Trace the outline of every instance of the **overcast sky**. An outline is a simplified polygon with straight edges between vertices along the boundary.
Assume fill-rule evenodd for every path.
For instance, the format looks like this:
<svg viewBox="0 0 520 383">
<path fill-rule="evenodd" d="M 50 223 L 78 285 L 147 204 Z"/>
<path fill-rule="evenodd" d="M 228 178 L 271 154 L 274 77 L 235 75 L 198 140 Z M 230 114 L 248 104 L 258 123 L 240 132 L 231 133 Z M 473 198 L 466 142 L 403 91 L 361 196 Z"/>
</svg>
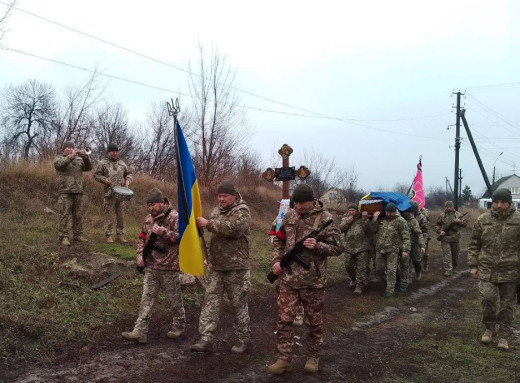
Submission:
<svg viewBox="0 0 520 383">
<path fill-rule="evenodd" d="M 216 48 L 236 71 L 235 88 L 254 131 L 250 140 L 251 149 L 260 156 L 266 166 L 271 165 L 273 154 L 286 142 L 294 148 L 291 165 L 301 166 L 301 155 L 314 151 L 334 160 L 337 166 L 346 169 L 354 168 L 359 177 L 358 187 L 368 191 L 391 190 L 396 183 L 408 184 L 412 182 L 418 157 L 422 154 L 425 189 L 446 186 L 446 176 L 453 187 L 455 127 L 454 92 L 461 91 L 468 121 L 490 180 L 496 160 L 496 178 L 520 172 L 520 96 L 519 50 L 520 44 L 520 3 L 516 0 L 386 1 L 223 1 L 193 0 L 183 2 L 160 0 L 137 2 L 114 0 L 18 0 L 5 26 L 7 30 L 0 44 L 0 90 L 10 84 L 19 85 L 31 77 L 52 84 L 59 90 L 68 84 L 83 84 L 94 69 L 141 84 L 106 77 L 108 94 L 127 108 L 131 119 L 144 121 L 152 103 L 165 102 L 181 93 L 181 105 L 189 102 L 187 67 L 198 63 L 200 43 L 208 52 Z M 462 185 L 468 185 L 478 197 L 484 192 L 485 186 L 463 125 L 461 151 Z M 6 9 L 6 0 L 0 0 L 0 13 Z"/>
</svg>

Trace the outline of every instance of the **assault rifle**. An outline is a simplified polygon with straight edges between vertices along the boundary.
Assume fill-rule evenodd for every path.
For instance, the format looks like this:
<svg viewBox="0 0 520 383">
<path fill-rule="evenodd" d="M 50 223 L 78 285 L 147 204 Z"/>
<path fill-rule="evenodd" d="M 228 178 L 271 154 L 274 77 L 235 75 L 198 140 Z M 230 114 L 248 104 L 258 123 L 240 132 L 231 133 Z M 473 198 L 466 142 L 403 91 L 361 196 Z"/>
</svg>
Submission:
<svg viewBox="0 0 520 383">
<path fill-rule="evenodd" d="M 137 264 L 136 269 L 139 273 L 143 273 L 145 267 L 146 267 L 146 260 L 149 256 L 153 250 L 159 251 L 161 252 L 165 252 L 165 249 L 158 248 L 155 244 L 155 240 L 157 239 L 157 234 L 153 232 L 149 235 L 148 241 L 145 244 L 142 257 L 145 264 L 145 266 L 141 267 Z M 157 225 L 162 226 L 172 209 L 168 208 L 160 222 Z"/>
<path fill-rule="evenodd" d="M 306 239 L 311 238 L 315 238 L 322 231 L 333 222 L 333 219 L 329 219 L 320 226 L 312 231 L 304 238 L 296 243 L 292 249 L 283 256 L 280 262 L 280 266 L 290 275 L 292 272 L 290 267 L 292 262 L 296 262 L 302 266 L 305 270 L 309 270 L 311 265 L 307 260 L 303 258 L 301 254 L 305 247 L 303 243 Z M 276 275 L 272 270 L 267 274 L 267 278 L 271 284 L 275 282 L 279 275 Z"/>
<path fill-rule="evenodd" d="M 451 229 L 454 223 L 452 220 L 446 227 L 447 228 L 443 228 L 443 230 L 446 234 Z M 444 236 L 440 235 L 438 235 L 437 238 L 438 241 L 442 241 L 442 240 Z M 459 219 L 461 219 L 469 213 L 467 212 L 466 212 L 460 216 Z"/>
</svg>

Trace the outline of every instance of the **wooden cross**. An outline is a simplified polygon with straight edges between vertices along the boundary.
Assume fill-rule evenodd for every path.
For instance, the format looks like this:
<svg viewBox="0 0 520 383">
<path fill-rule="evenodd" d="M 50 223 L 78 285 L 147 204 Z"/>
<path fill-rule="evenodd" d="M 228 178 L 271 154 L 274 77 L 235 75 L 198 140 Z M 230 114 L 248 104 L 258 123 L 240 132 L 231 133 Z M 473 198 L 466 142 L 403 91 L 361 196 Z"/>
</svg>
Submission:
<svg viewBox="0 0 520 383">
<path fill-rule="evenodd" d="M 311 173 L 309 169 L 304 166 L 300 166 L 296 171 L 294 166 L 292 167 L 289 166 L 289 156 L 293 153 L 293 149 L 288 144 L 283 144 L 283 145 L 278 152 L 282 158 L 282 167 L 273 169 L 268 167 L 261 176 L 269 182 L 278 181 L 282 181 L 282 199 L 289 199 L 289 181 L 294 180 L 296 176 L 302 180 L 305 180 Z"/>
</svg>

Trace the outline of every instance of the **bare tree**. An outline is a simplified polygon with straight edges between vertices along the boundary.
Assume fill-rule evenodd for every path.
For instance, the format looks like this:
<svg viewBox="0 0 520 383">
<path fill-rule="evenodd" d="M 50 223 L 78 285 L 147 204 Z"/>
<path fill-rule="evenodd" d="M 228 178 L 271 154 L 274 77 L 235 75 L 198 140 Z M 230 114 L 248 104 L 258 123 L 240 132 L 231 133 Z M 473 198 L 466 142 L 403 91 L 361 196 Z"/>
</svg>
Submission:
<svg viewBox="0 0 520 383">
<path fill-rule="evenodd" d="M 332 183 L 340 190 L 341 190 L 340 203 L 351 202 L 357 201 L 367 193 L 357 188 L 358 176 L 353 165 L 350 169 L 336 168 L 334 172 L 334 178 Z"/>
<path fill-rule="evenodd" d="M 5 90 L 1 111 L 2 124 L 5 128 L 5 137 L 10 146 L 21 148 L 23 157 L 28 160 L 31 152 L 34 154 L 39 152 L 38 141 L 40 136 L 42 138 L 50 136 L 53 128 L 53 123 L 56 117 L 56 101 L 54 88 L 50 85 L 31 79 L 18 86 L 10 86 Z"/>
<path fill-rule="evenodd" d="M 56 126 L 55 149 L 59 149 L 65 140 L 71 139 L 75 142 L 77 146 L 84 148 L 89 145 L 89 140 L 92 132 L 89 123 L 89 113 L 92 113 L 95 106 L 102 101 L 105 88 L 101 83 L 99 78 L 99 74 L 96 70 L 89 79 L 83 85 L 69 85 L 64 90 L 64 100 L 60 104 L 58 110 L 58 118 L 56 122 Z"/>
<path fill-rule="evenodd" d="M 233 86 L 235 74 L 226 64 L 226 59 L 214 51 L 209 60 L 205 60 L 203 47 L 200 46 L 200 71 L 197 75 L 190 69 L 190 90 L 193 101 L 192 115 L 195 127 L 191 136 L 186 138 L 192 141 L 194 159 L 199 181 L 203 185 L 211 185 L 217 183 L 236 165 L 236 160 L 241 154 L 243 150 L 241 146 L 246 137 L 248 126 L 244 111 L 239 107 Z"/>
<path fill-rule="evenodd" d="M 0 39 L 1 41 L 6 31 L 5 26 L 6 23 L 8 18 L 12 11 L 16 3 L 16 0 L 11 1 L 13 2 L 7 3 L 9 4 L 3 3 L 6 5 L 6 9 L 4 13 L 0 18 Z"/>
<path fill-rule="evenodd" d="M 118 145 L 120 151 L 126 154 L 124 156 L 131 156 L 134 149 L 134 137 L 131 133 L 129 127 L 127 112 L 121 104 L 112 104 L 106 103 L 103 107 L 97 109 L 91 118 L 89 123 L 92 129 L 94 140 L 92 147 L 93 152 L 96 157 L 100 158 L 104 156 L 109 143 L 114 143 Z"/>
<path fill-rule="evenodd" d="M 402 193 L 406 195 L 409 189 L 409 185 L 407 185 L 403 183 L 396 183 L 395 185 L 394 183 L 393 190 L 394 192 L 398 192 Z"/>
<path fill-rule="evenodd" d="M 300 162 L 305 165 L 311 172 L 310 176 L 303 182 L 312 187 L 316 196 L 319 197 L 323 195 L 331 186 L 332 176 L 334 172 L 335 164 L 335 160 L 333 159 L 325 157 L 320 153 L 312 151 L 303 153 L 303 160 Z"/>
</svg>

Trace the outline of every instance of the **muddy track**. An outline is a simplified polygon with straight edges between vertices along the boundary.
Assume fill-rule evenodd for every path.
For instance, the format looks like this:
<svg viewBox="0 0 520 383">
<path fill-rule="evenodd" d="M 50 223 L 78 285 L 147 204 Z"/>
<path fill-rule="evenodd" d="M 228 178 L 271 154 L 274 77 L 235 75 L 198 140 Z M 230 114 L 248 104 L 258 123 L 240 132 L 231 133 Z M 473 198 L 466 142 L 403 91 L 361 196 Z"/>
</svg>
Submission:
<svg viewBox="0 0 520 383">
<path fill-rule="evenodd" d="M 277 381 L 292 382 L 343 382 L 347 379 L 353 382 L 379 382 L 390 361 L 395 362 L 405 346 L 424 335 L 422 323 L 445 320 L 456 315 L 460 299 L 467 299 L 470 294 L 476 295 L 475 284 L 465 272 L 443 280 L 428 287 L 420 288 L 409 294 L 390 299 L 387 306 L 378 312 L 362 319 L 350 327 L 327 332 L 319 373 L 313 376 L 302 373 L 305 360 L 304 347 L 297 347 L 294 360 L 295 371 L 282 377 L 270 376 L 265 366 L 274 361 L 276 340 L 274 335 L 275 323 L 275 299 L 272 293 L 266 292 L 263 297 L 256 297 L 250 301 L 250 311 L 252 319 L 252 350 L 245 355 L 238 356 L 228 352 L 233 341 L 231 328 L 221 327 L 215 353 L 201 354 L 190 352 L 189 347 L 197 338 L 196 326 L 198 314 L 195 310 L 188 310 L 187 331 L 181 339 L 173 341 L 164 338 L 165 327 L 152 328 L 147 345 L 137 345 L 123 341 L 116 334 L 106 350 L 93 350 L 85 349 L 80 359 L 75 364 L 27 369 L 18 372 L 7 381 L 16 383 L 101 382 L 244 382 L 248 383 Z M 342 298 L 343 308 L 334 301 L 334 308 L 348 311 L 348 299 L 364 299 L 359 297 L 346 296 L 344 284 L 339 283 L 328 288 L 328 296 Z M 305 328 L 298 328 L 296 334 L 298 343 L 305 344 Z M 222 323 L 230 323 L 229 313 L 224 311 Z M 382 294 L 375 290 L 372 294 Z"/>
</svg>

